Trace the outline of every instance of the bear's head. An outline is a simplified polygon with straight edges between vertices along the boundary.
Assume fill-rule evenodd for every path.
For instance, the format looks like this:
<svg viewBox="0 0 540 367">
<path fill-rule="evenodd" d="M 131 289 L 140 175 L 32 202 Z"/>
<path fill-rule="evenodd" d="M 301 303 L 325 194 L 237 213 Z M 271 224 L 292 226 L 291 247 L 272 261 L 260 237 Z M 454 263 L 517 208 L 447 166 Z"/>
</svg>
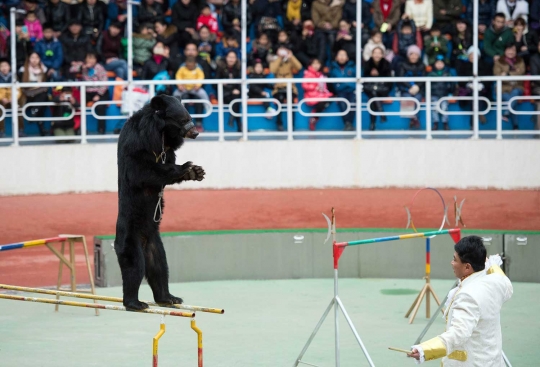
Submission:
<svg viewBox="0 0 540 367">
<path fill-rule="evenodd" d="M 163 123 L 159 130 L 164 132 L 169 136 L 176 136 L 180 135 L 183 138 L 195 139 L 200 134 L 195 126 L 189 113 L 178 98 L 166 95 L 159 95 L 152 98 L 150 106 L 160 118 Z"/>
</svg>

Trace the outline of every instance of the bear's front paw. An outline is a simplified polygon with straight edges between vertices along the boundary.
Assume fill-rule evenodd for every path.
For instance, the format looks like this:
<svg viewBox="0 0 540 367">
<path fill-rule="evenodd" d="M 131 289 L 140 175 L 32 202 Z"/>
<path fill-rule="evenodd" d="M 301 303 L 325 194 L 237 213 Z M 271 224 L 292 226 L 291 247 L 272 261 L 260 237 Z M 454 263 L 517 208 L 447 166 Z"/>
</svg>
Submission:
<svg viewBox="0 0 540 367">
<path fill-rule="evenodd" d="M 183 177 L 184 180 L 202 181 L 203 180 L 205 176 L 205 172 L 203 168 L 199 166 L 193 165 L 189 167 L 188 171 Z"/>
</svg>

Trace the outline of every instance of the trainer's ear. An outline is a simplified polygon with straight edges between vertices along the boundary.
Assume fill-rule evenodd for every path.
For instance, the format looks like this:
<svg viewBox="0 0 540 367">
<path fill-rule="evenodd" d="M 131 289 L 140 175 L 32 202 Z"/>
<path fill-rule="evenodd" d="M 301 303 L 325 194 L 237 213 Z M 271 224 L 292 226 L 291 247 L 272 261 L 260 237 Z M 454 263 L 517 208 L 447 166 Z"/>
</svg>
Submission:
<svg viewBox="0 0 540 367">
<path fill-rule="evenodd" d="M 156 111 L 161 111 L 165 112 L 166 108 L 167 108 L 167 104 L 163 97 L 160 95 L 153 97 L 150 104 L 151 104 L 152 109 Z"/>
</svg>

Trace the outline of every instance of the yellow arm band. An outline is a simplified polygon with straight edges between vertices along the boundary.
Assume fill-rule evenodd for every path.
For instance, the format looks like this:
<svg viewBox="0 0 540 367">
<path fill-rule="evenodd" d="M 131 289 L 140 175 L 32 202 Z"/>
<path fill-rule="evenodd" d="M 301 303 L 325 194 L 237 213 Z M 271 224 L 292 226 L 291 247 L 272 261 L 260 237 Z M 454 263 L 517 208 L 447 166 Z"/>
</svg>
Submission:
<svg viewBox="0 0 540 367">
<path fill-rule="evenodd" d="M 501 275 L 506 276 L 502 269 L 497 265 L 492 265 L 487 271 L 487 273 L 488 275 L 496 273 Z"/>
<path fill-rule="evenodd" d="M 423 349 L 426 362 L 427 361 L 434 360 L 446 356 L 447 353 L 445 345 L 439 337 L 434 338 L 420 344 Z"/>
</svg>

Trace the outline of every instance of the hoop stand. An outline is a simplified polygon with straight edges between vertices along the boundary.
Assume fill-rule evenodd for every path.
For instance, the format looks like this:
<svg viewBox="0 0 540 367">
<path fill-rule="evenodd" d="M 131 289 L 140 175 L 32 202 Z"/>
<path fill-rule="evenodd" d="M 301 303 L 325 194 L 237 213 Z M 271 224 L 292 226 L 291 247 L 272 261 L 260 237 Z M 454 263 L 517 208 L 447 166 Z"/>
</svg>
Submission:
<svg viewBox="0 0 540 367">
<path fill-rule="evenodd" d="M 332 208 L 332 220 L 330 225 L 333 242 L 334 272 L 334 296 L 330 302 L 309 338 L 304 347 L 295 361 L 292 367 L 296 367 L 300 364 L 318 367 L 316 365 L 302 361 L 302 358 L 310 345 L 333 306 L 334 310 L 335 340 L 335 366 L 340 367 L 339 332 L 339 327 L 338 316 L 340 309 L 345 318 L 364 354 L 370 366 L 374 367 L 374 364 L 356 329 L 345 308 L 338 294 L 338 268 L 339 258 L 344 250 L 344 247 L 340 247 L 336 246 L 336 236 L 335 213 L 334 208 Z"/>
<path fill-rule="evenodd" d="M 406 318 L 410 316 L 409 320 L 409 324 L 413 323 L 417 313 L 425 296 L 426 298 L 426 318 L 430 319 L 430 295 L 432 295 L 436 302 L 438 306 L 442 305 L 437 296 L 430 283 L 430 238 L 426 238 L 426 274 L 424 278 L 426 282 L 422 289 L 409 309 L 405 316 Z"/>
</svg>

